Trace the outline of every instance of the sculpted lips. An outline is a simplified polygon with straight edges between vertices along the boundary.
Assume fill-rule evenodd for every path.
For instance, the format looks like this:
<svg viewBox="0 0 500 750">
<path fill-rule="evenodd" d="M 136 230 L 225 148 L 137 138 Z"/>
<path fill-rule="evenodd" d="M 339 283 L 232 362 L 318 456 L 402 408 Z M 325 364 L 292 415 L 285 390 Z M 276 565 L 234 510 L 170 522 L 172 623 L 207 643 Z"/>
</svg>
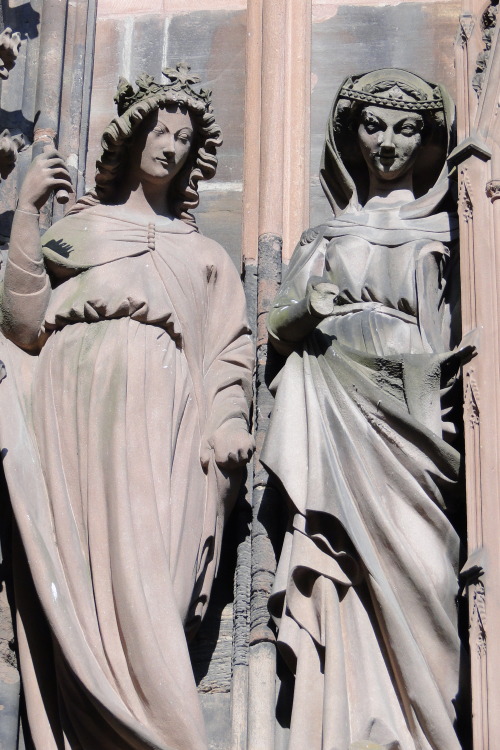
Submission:
<svg viewBox="0 0 500 750">
<path fill-rule="evenodd" d="M 395 148 L 382 148 L 381 150 L 375 151 L 373 155 L 375 160 L 377 160 L 384 166 L 390 166 L 396 161 L 397 155 Z"/>
</svg>

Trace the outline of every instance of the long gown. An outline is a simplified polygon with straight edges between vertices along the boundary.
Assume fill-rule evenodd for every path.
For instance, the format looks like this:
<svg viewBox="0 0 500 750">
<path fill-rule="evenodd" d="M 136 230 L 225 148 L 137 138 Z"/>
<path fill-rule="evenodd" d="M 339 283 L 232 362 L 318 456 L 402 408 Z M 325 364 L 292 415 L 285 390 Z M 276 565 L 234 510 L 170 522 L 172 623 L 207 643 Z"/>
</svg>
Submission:
<svg viewBox="0 0 500 750">
<path fill-rule="evenodd" d="M 234 499 L 241 474 L 220 472 L 213 459 L 205 471 L 200 462 L 201 443 L 229 419 L 240 420 L 246 429 L 251 385 L 252 350 L 246 322 L 244 297 L 236 269 L 223 249 L 179 220 L 150 223 L 119 217 L 104 205 L 68 217 L 54 225 L 42 239 L 45 261 L 59 280 L 52 290 L 43 326 L 49 336 L 32 368 L 32 392 L 23 398 L 20 368 L 9 365 L 4 393 L 12 418 L 2 445 L 6 451 L 5 468 L 15 514 L 34 587 L 31 593 L 21 554 L 18 561 L 18 622 L 21 669 L 30 729 L 36 750 L 126 750 L 201 750 L 207 746 L 186 640 L 204 613 L 217 564 L 223 523 Z M 35 618 L 36 598 L 40 601 L 43 617 Z M 3 343 L 7 364 L 13 345 Z"/>
<path fill-rule="evenodd" d="M 450 519 L 460 499 L 457 489 L 460 455 L 444 437 L 449 427 L 442 420 L 440 393 L 445 371 L 456 372 L 446 269 L 457 228 L 447 212 L 409 219 L 395 210 L 352 210 L 305 234 L 296 250 L 269 319 L 270 336 L 276 347 L 289 356 L 277 379 L 275 404 L 261 460 L 277 479 L 289 503 L 291 520 L 280 558 L 270 608 L 279 626 L 279 646 L 293 680 L 290 722 L 276 746 L 290 750 L 341 750 L 380 747 L 390 750 L 460 750 L 455 728 L 455 700 L 459 691 L 460 655 L 456 607 L 459 539 Z M 279 325 L 296 302 L 304 298 L 310 276 L 326 277 L 340 288 L 333 313 L 295 346 L 279 339 Z"/>
</svg>

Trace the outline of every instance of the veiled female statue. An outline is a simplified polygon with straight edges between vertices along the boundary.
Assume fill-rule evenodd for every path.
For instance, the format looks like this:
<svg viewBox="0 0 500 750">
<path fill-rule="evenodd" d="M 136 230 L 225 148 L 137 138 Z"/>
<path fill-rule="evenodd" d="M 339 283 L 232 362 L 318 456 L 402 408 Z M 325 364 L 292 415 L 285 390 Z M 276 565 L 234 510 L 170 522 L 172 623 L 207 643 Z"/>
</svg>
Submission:
<svg viewBox="0 0 500 750">
<path fill-rule="evenodd" d="M 16 560 L 19 653 L 29 727 L 36 750 L 204 750 L 207 745 L 186 639 L 194 632 L 205 610 L 219 556 L 222 528 L 253 445 L 247 426 L 253 360 L 241 283 L 231 259 L 217 243 L 199 234 L 190 210 L 198 205 L 198 181 L 214 176 L 221 133 L 213 118 L 209 92 L 192 88 L 198 81 L 183 64 L 167 72 L 164 86 L 143 75 L 136 91 L 122 79 L 117 96 L 118 114 L 104 132 L 95 190 L 83 198 L 39 240 L 38 213 L 52 190 L 71 189 L 64 161 L 50 148 L 34 162 L 22 188 L 14 222 L 3 297 L 3 330 L 14 345 L 31 353 L 30 363 L 8 368 L 3 399 L 11 422 L 2 435 L 6 476 L 28 566 Z M 31 370 L 32 383 L 26 393 L 23 367 Z"/>
<path fill-rule="evenodd" d="M 346 79 L 339 91 L 330 114 L 320 174 L 322 185 L 335 214 L 333 219 L 303 234 L 269 316 L 268 327 L 273 346 L 289 356 L 276 382 L 276 400 L 261 460 L 279 480 L 290 506 L 290 523 L 283 547 L 270 606 L 279 626 L 279 645 L 294 685 L 289 729 L 280 735 L 282 746 L 292 750 L 418 750 L 458 750 L 455 704 L 460 688 L 460 649 L 456 609 L 459 538 L 451 520 L 460 498 L 457 485 L 460 462 L 450 396 L 460 361 L 471 349 L 460 345 L 457 297 L 457 225 L 445 170 L 454 110 L 446 90 L 404 70 L 385 69 Z"/>
</svg>

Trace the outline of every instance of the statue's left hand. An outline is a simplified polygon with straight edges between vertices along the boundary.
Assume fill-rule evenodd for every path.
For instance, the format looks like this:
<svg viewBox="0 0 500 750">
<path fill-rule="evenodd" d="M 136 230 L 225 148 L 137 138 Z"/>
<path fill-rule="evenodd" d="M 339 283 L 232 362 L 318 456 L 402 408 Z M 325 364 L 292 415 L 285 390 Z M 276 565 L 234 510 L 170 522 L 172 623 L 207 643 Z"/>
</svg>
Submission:
<svg viewBox="0 0 500 750">
<path fill-rule="evenodd" d="M 232 419 L 220 426 L 202 447 L 200 454 L 201 463 L 204 468 L 208 466 L 212 452 L 216 463 L 219 467 L 228 470 L 234 470 L 248 462 L 255 448 L 254 440 L 247 430 L 244 422 L 239 419 Z"/>
</svg>

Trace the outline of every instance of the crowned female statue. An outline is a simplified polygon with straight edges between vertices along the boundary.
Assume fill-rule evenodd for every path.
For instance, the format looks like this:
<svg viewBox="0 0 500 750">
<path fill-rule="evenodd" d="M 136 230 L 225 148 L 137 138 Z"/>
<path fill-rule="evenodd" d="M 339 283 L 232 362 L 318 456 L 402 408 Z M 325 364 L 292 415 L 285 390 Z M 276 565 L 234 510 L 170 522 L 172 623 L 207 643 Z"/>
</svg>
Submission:
<svg viewBox="0 0 500 750">
<path fill-rule="evenodd" d="M 288 359 L 276 382 L 276 400 L 261 460 L 278 480 L 290 505 L 290 521 L 279 563 L 270 608 L 279 625 L 279 645 L 293 684 L 289 724 L 280 735 L 282 748 L 317 750 L 458 750 L 455 707 L 460 688 L 460 648 L 456 607 L 459 542 L 452 515 L 463 512 L 457 485 L 460 465 L 451 395 L 461 359 L 471 353 L 471 346 L 461 345 L 457 289 L 457 223 L 445 168 L 453 121 L 453 105 L 444 89 L 404 70 L 386 69 L 347 79 L 339 90 L 330 114 L 321 167 L 321 181 L 335 218 L 303 233 L 267 322 L 271 341 Z"/>
<path fill-rule="evenodd" d="M 214 176 L 221 133 L 213 118 L 209 92 L 193 88 L 199 80 L 182 64 L 167 71 L 165 85 L 142 75 L 136 91 L 122 79 L 117 96 L 118 114 L 104 132 L 95 190 L 85 196 L 39 240 L 38 213 L 53 190 L 72 189 L 64 162 L 53 149 L 47 149 L 32 165 L 21 190 L 14 222 L 3 297 L 3 330 L 15 347 L 30 352 L 31 385 L 23 391 L 23 368 L 9 367 L 3 395 L 10 418 L 2 433 L 6 475 L 22 543 L 16 566 L 19 652 L 29 728 L 36 750 L 204 750 L 207 745 L 187 644 L 205 611 L 219 556 L 222 528 L 253 445 L 247 429 L 253 359 L 242 288 L 233 262 L 218 244 L 200 234 L 190 210 L 198 205 L 198 182 Z"/>
</svg>

